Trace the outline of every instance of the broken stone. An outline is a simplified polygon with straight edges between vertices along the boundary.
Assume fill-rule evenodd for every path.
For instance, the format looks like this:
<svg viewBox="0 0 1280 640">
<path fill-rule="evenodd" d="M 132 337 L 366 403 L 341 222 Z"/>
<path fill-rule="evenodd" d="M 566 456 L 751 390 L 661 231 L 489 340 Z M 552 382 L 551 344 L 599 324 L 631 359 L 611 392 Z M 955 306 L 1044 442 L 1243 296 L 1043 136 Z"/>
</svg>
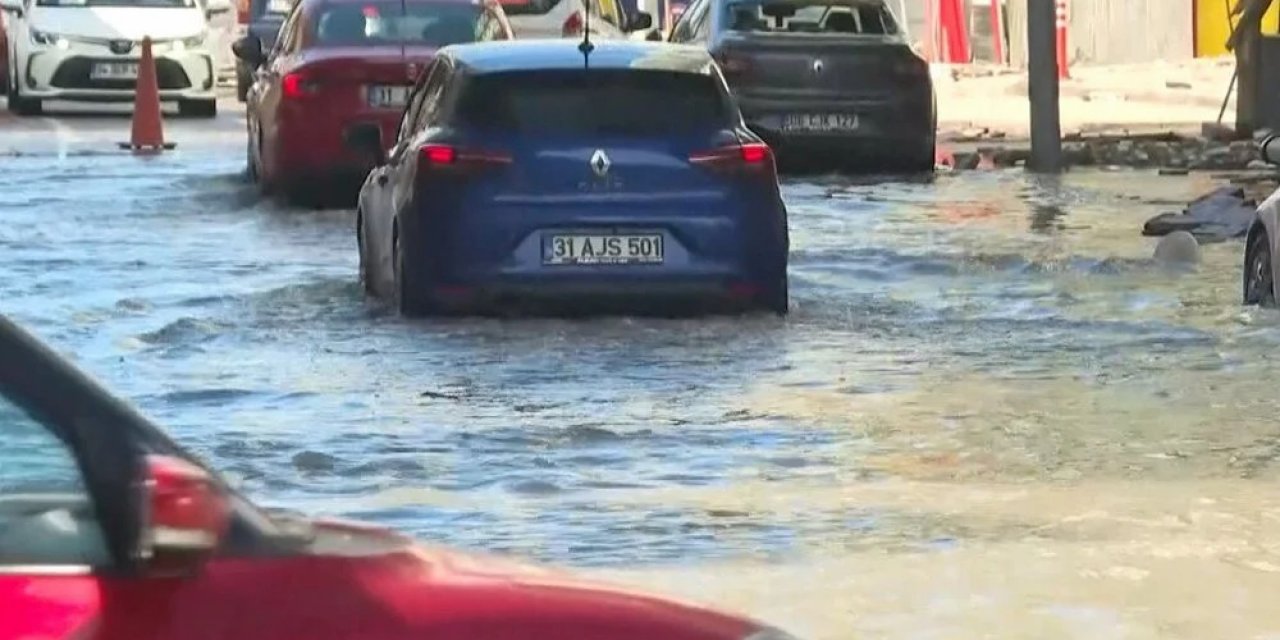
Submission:
<svg viewBox="0 0 1280 640">
<path fill-rule="evenodd" d="M 1207 122 L 1202 124 L 1201 131 L 1203 136 L 1208 139 L 1223 142 L 1227 142 L 1237 139 L 1238 135 L 1234 128 L 1228 127 L 1216 122 L 1212 123 Z"/>
<path fill-rule="evenodd" d="M 1256 202 L 1246 199 L 1243 188 L 1236 186 L 1225 186 L 1207 194 L 1190 203 L 1182 213 L 1164 213 L 1151 218 L 1144 224 L 1142 232 L 1144 236 L 1163 236 L 1178 231 L 1190 232 L 1197 240 L 1212 242 L 1233 238 L 1241 238 L 1245 236 L 1256 215 Z"/>
<path fill-rule="evenodd" d="M 1178 230 L 1163 236 L 1157 244 L 1152 257 L 1158 262 L 1172 266 L 1194 265 L 1200 262 L 1201 254 L 1199 243 L 1193 235 L 1186 231 Z"/>
</svg>

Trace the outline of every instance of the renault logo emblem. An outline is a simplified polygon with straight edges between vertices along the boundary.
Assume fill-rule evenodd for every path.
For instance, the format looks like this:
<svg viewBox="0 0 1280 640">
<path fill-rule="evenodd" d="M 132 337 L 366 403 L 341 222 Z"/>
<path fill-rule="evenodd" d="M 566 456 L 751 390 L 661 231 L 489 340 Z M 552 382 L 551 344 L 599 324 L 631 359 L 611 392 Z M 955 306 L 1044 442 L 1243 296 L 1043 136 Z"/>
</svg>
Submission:
<svg viewBox="0 0 1280 640">
<path fill-rule="evenodd" d="M 824 67 L 824 62 L 820 59 L 815 59 L 812 63 L 812 68 L 814 75 L 819 75 L 823 73 Z"/>
<path fill-rule="evenodd" d="M 597 149 L 590 158 L 589 164 L 594 174 L 599 177 L 605 177 L 611 166 L 611 162 L 609 158 L 602 149 Z"/>
</svg>

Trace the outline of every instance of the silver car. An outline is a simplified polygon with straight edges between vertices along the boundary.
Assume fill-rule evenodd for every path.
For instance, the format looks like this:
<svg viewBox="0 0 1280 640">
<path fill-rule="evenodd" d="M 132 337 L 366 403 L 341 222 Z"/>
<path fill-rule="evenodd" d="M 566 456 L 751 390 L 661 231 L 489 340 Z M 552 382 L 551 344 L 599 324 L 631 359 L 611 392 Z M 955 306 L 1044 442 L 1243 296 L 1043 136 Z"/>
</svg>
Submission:
<svg viewBox="0 0 1280 640">
<path fill-rule="evenodd" d="M 1279 296 L 1275 285 L 1280 279 L 1275 258 L 1280 247 L 1277 241 L 1280 237 L 1280 190 L 1277 190 L 1258 206 L 1256 218 L 1248 232 L 1244 257 L 1243 288 L 1243 302 L 1247 305 L 1274 306 Z M 1272 135 L 1261 143 L 1261 157 L 1271 164 L 1280 166 L 1280 136 Z"/>
</svg>

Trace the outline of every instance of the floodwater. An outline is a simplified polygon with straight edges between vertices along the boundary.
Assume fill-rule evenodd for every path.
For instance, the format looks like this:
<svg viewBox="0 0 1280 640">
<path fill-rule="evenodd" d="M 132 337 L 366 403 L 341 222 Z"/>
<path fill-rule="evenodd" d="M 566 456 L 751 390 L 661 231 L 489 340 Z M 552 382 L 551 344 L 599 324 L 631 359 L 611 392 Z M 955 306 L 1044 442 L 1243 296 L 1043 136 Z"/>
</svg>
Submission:
<svg viewBox="0 0 1280 640">
<path fill-rule="evenodd" d="M 1142 220 L 1206 191 L 1212 180 L 1125 172 L 1079 172 L 1056 181 L 1007 172 L 942 176 L 930 182 L 816 180 L 785 185 L 791 216 L 793 314 L 788 318 L 405 321 L 360 296 L 351 212 L 289 210 L 260 202 L 243 179 L 240 140 L 144 160 L 110 153 L 31 154 L 0 158 L 0 299 L 6 312 L 65 350 L 268 504 L 373 520 L 436 542 L 529 557 L 749 612 L 808 638 L 1280 638 L 1280 474 L 1276 392 L 1280 314 L 1239 307 L 1240 243 L 1206 246 L 1200 270 L 1174 273 L 1149 263 L 1153 242 L 1138 235 Z"/>
</svg>

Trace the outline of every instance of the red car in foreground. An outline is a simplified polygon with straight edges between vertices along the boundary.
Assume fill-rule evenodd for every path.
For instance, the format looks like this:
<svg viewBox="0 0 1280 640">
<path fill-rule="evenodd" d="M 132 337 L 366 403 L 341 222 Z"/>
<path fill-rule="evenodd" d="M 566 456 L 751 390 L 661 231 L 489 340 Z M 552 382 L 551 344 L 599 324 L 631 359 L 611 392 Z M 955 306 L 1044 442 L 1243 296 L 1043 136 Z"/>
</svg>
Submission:
<svg viewBox="0 0 1280 640">
<path fill-rule="evenodd" d="M 308 202 L 335 198 L 353 200 L 370 167 L 366 158 L 351 153 L 344 144 L 346 133 L 356 126 L 378 123 L 386 149 L 396 138 L 409 89 L 440 47 L 475 41 L 512 39 L 512 30 L 497 0 L 300 0 L 283 24 L 274 50 L 265 54 L 257 37 L 249 35 L 234 45 L 235 54 L 258 71 L 246 97 L 249 172 L 266 194 L 280 189 L 291 200 Z"/>
<path fill-rule="evenodd" d="M 0 316 L 0 601 L 0 638 L 105 640 L 787 640 L 790 636 L 742 617 L 574 579 L 567 575 L 498 559 L 415 545 L 410 539 L 379 528 L 265 512 L 234 491 L 211 470 L 146 419 L 4 317 Z"/>
</svg>

